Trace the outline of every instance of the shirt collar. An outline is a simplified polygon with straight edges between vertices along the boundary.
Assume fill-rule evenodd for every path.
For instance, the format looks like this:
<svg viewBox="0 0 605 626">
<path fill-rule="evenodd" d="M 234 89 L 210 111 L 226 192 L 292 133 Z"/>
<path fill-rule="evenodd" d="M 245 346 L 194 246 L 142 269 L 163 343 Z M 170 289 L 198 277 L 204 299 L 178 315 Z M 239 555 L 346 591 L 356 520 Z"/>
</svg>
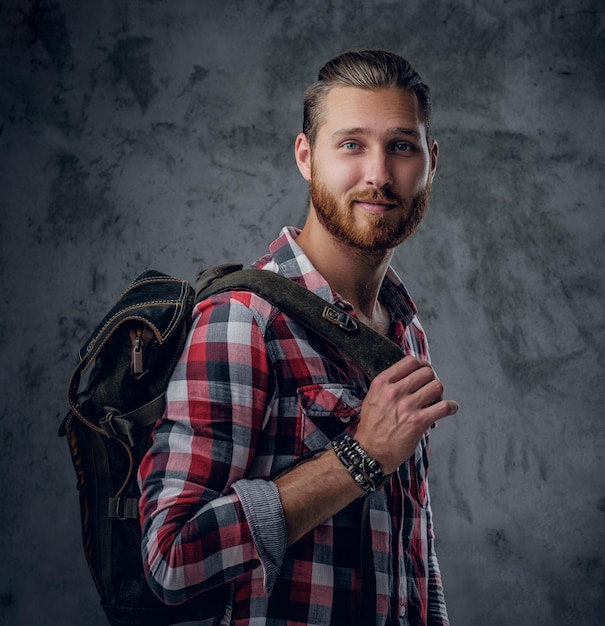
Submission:
<svg viewBox="0 0 605 626">
<path fill-rule="evenodd" d="M 281 231 L 279 237 L 269 245 L 270 253 L 255 263 L 254 267 L 274 271 L 302 285 L 327 301 L 336 304 L 347 310 L 351 310 L 352 306 L 331 289 L 328 283 L 314 267 L 296 241 L 301 229 L 293 227 L 284 227 Z M 399 319 L 407 326 L 416 315 L 417 309 L 401 280 L 393 268 L 389 267 L 381 288 L 380 299 L 387 307 L 394 319 Z"/>
</svg>

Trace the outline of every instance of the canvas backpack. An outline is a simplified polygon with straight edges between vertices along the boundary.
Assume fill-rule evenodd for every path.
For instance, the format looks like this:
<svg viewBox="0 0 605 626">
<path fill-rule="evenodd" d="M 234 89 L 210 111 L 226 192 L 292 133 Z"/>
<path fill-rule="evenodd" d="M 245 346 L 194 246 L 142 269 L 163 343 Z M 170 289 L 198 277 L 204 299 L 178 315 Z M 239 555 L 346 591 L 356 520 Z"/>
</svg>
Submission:
<svg viewBox="0 0 605 626">
<path fill-rule="evenodd" d="M 77 478 L 84 552 L 107 618 L 111 626 L 164 626 L 188 621 L 210 619 L 223 614 L 232 588 L 227 584 L 201 594 L 179 606 L 168 606 L 160 602 L 151 591 L 144 577 L 141 552 L 141 533 L 138 516 L 138 497 L 137 472 L 140 461 L 149 447 L 152 427 L 163 413 L 167 385 L 182 351 L 191 323 L 191 314 L 195 303 L 213 294 L 233 290 L 253 291 L 333 344 L 358 363 L 369 379 L 404 356 L 394 344 L 333 305 L 290 280 L 268 271 L 242 269 L 241 265 L 215 266 L 199 274 L 195 291 L 189 282 L 152 270 L 140 274 L 105 315 L 79 353 L 79 358 L 68 385 L 69 410 L 58 433 L 66 437 Z"/>
</svg>

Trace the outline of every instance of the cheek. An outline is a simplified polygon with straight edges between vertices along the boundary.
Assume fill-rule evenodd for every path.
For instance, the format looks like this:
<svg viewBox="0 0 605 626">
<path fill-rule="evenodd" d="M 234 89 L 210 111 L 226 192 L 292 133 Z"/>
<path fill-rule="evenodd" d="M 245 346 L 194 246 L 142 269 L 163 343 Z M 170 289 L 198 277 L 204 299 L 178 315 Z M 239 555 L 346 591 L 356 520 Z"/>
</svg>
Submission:
<svg viewBox="0 0 605 626">
<path fill-rule="evenodd" d="M 398 174 L 398 182 L 397 186 L 400 192 L 404 195 L 414 195 L 426 187 L 426 186 L 429 181 L 430 167 L 428 162 L 423 162 L 411 167 L 403 168 Z"/>
<path fill-rule="evenodd" d="M 344 165 L 336 161 L 328 165 L 326 181 L 328 186 L 332 192 L 339 196 L 345 195 L 360 186 L 363 182 L 360 178 L 357 168 L 350 164 Z"/>
</svg>

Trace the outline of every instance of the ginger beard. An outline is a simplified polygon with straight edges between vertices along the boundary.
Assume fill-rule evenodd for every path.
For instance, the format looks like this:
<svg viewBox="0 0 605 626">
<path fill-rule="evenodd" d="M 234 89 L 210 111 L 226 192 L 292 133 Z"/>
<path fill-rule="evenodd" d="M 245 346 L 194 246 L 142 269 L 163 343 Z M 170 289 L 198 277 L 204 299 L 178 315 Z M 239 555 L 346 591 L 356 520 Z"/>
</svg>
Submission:
<svg viewBox="0 0 605 626">
<path fill-rule="evenodd" d="M 319 220 L 326 230 L 338 240 L 361 251 L 368 252 L 386 251 L 395 247 L 411 236 L 424 216 L 428 207 L 431 190 L 430 180 L 409 202 L 388 190 L 374 190 L 350 192 L 341 203 L 319 179 L 313 166 L 309 184 L 311 200 Z M 384 214 L 364 214 L 365 225 L 356 224 L 354 210 L 354 202 L 364 200 L 376 200 L 397 205 Z"/>
</svg>

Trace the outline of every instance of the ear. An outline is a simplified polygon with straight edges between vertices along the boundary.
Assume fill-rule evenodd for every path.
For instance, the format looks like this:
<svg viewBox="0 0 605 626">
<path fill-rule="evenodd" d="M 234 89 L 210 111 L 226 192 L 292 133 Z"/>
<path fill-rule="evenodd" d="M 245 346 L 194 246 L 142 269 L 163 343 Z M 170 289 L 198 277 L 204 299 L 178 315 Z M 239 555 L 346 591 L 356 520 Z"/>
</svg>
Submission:
<svg viewBox="0 0 605 626">
<path fill-rule="evenodd" d="M 429 174 L 431 182 L 432 182 L 436 172 L 438 158 L 439 150 L 437 142 L 433 140 L 430 147 L 430 174 Z"/>
<path fill-rule="evenodd" d="M 301 174 L 306 181 L 309 181 L 311 177 L 311 149 L 305 133 L 300 133 L 297 137 L 295 143 L 295 156 L 298 168 Z"/>
</svg>

